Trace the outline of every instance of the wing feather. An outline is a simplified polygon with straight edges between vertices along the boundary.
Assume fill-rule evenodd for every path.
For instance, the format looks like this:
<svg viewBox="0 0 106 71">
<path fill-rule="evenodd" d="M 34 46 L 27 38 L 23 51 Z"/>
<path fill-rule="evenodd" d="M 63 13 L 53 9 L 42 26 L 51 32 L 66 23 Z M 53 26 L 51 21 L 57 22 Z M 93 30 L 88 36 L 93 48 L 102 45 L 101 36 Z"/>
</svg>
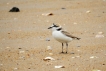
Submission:
<svg viewBox="0 0 106 71">
<path fill-rule="evenodd" d="M 81 38 L 76 37 L 65 31 L 62 31 L 62 33 L 69 37 L 73 38 L 74 39 L 78 39 L 79 40 Z"/>
</svg>

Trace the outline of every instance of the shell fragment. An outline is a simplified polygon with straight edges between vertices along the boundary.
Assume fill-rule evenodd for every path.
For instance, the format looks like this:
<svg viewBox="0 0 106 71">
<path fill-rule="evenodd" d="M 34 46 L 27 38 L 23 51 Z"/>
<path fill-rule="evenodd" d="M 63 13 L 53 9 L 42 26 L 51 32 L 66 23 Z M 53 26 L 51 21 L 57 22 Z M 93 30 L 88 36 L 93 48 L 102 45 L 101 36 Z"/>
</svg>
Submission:
<svg viewBox="0 0 106 71">
<path fill-rule="evenodd" d="M 65 66 L 55 66 L 55 68 L 65 68 Z"/>
<path fill-rule="evenodd" d="M 46 61 L 51 60 L 55 60 L 55 59 L 51 57 L 47 57 L 42 60 Z"/>
</svg>

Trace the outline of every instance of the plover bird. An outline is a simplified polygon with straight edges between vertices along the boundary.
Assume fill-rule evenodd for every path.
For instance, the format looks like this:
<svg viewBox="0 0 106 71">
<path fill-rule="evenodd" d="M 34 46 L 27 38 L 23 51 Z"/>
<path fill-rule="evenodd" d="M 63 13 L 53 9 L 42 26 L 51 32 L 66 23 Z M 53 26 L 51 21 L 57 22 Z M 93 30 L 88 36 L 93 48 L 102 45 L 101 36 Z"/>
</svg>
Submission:
<svg viewBox="0 0 106 71">
<path fill-rule="evenodd" d="M 64 53 L 63 50 L 64 42 L 66 45 L 66 54 L 68 51 L 68 43 L 73 40 L 76 39 L 76 40 L 80 40 L 80 38 L 70 35 L 71 34 L 65 31 L 63 31 L 61 26 L 55 25 L 53 22 L 53 25 L 47 29 L 52 29 L 52 36 L 58 41 L 62 43 L 62 52 L 60 53 Z"/>
</svg>

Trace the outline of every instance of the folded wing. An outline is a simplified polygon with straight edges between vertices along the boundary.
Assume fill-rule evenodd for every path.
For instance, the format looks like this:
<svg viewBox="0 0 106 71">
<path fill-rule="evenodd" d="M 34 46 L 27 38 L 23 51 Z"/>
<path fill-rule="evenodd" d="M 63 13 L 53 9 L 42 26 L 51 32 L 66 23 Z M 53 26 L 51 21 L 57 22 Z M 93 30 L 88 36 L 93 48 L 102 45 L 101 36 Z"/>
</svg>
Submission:
<svg viewBox="0 0 106 71">
<path fill-rule="evenodd" d="M 76 37 L 72 35 L 69 35 L 71 34 L 65 31 L 63 31 L 61 32 L 65 34 L 65 35 L 74 39 L 80 40 L 81 38 Z"/>
</svg>

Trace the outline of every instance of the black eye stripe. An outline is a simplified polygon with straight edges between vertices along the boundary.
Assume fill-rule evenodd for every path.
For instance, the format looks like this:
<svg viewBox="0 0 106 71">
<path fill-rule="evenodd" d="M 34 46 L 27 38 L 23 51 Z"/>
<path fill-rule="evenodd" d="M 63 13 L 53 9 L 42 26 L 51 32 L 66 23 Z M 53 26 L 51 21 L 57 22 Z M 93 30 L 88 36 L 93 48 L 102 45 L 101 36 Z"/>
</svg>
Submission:
<svg viewBox="0 0 106 71">
<path fill-rule="evenodd" d="M 62 30 L 62 28 L 57 28 L 59 29 L 55 29 L 58 31 Z"/>
</svg>

